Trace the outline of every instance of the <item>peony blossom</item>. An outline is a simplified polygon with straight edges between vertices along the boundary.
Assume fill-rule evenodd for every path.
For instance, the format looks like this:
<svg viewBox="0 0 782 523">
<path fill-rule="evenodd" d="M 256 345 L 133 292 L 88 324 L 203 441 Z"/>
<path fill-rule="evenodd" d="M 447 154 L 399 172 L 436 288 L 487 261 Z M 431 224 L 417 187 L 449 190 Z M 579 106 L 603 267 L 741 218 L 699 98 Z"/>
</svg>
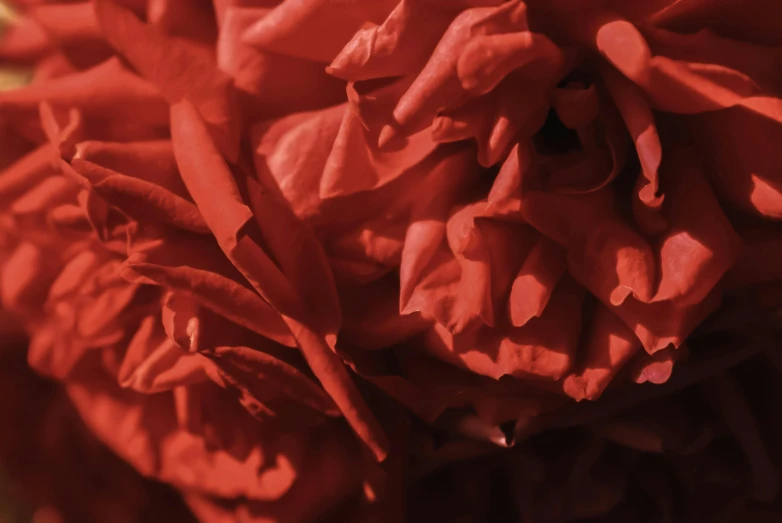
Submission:
<svg viewBox="0 0 782 523">
<path fill-rule="evenodd" d="M 774 2 L 566 0 L 214 0 L 99 0 L 71 2 L 16 0 L 0 37 L 0 65 L 8 71 L 0 99 L 0 291 L 2 307 L 26 332 L 28 366 L 57 384 L 92 435 L 143 476 L 174 488 L 200 521 L 496 521 L 513 511 L 520 521 L 636 520 L 638 513 L 658 514 L 661 521 L 778 517 L 777 385 L 782 239 L 782 180 L 775 137 L 782 137 L 781 14 Z"/>
</svg>

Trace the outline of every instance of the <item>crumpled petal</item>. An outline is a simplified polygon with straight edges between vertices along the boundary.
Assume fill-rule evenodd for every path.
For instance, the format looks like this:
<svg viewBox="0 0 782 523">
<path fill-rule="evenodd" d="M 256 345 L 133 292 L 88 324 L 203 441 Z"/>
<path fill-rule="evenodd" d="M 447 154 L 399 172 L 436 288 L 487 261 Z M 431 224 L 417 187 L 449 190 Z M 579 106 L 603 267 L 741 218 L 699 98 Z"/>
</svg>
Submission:
<svg viewBox="0 0 782 523">
<path fill-rule="evenodd" d="M 568 249 L 568 266 L 571 274 L 605 303 L 618 305 L 632 294 L 642 301 L 649 301 L 654 294 L 655 264 L 652 250 L 646 241 L 621 219 L 615 208 L 614 196 L 608 188 L 588 194 L 570 195 L 529 191 L 524 191 L 522 203 L 524 216 L 531 225 L 547 236 Z"/>
<path fill-rule="evenodd" d="M 447 155 L 443 158 L 433 158 L 436 162 L 429 171 L 424 182 L 423 193 L 430 196 L 416 200 L 411 211 L 411 222 L 407 229 L 403 250 L 401 254 L 400 277 L 400 310 L 403 314 L 422 310 L 425 316 L 438 316 L 426 303 L 430 300 L 421 284 L 423 279 L 427 279 L 427 268 L 434 263 L 445 239 L 447 230 L 446 224 L 451 210 L 461 193 L 469 188 L 476 174 L 469 162 L 473 154 L 469 149 L 465 149 L 458 154 Z M 432 273 L 442 271 L 432 268 Z"/>
<path fill-rule="evenodd" d="M 520 378 L 539 377 L 557 380 L 565 376 L 574 364 L 577 348 L 582 304 L 585 292 L 571 281 L 565 280 L 558 285 L 542 315 L 529 321 L 522 327 L 501 326 L 495 329 L 485 328 L 460 335 L 453 335 L 440 325 L 435 326 L 426 348 L 439 358 L 477 373 L 498 379 L 502 376 L 509 375 Z"/>
<path fill-rule="evenodd" d="M 427 127 L 438 113 L 455 108 L 472 98 L 483 94 L 492 89 L 513 69 L 540 59 L 555 63 L 559 61 L 558 51 L 547 38 L 529 32 L 526 23 L 526 9 L 523 3 L 511 1 L 496 7 L 477 7 L 464 11 L 453 21 L 433 52 L 432 56 L 394 108 L 392 121 L 387 124 L 380 136 L 380 146 L 388 144 L 399 134 L 408 134 Z"/>
<path fill-rule="evenodd" d="M 333 60 L 327 69 L 330 74 L 351 81 L 357 81 L 375 78 L 400 76 L 415 73 L 423 67 L 454 16 L 456 6 L 444 5 L 442 9 L 433 9 L 432 2 L 409 0 L 401 0 L 381 25 L 359 29 L 355 33 L 350 41 Z"/>
<path fill-rule="evenodd" d="M 510 156 L 509 149 L 515 145 L 514 140 L 532 136 L 543 125 L 548 109 L 546 98 L 547 79 L 545 73 L 531 66 L 520 73 L 510 73 L 494 90 L 491 96 L 480 97 L 450 111 L 444 111 L 435 118 L 432 125 L 432 137 L 439 142 L 448 142 L 474 138 L 478 145 L 478 162 L 485 167 L 489 167 L 499 162 L 501 158 Z M 533 69 L 535 74 L 524 74 L 527 69 Z"/>
<path fill-rule="evenodd" d="M 448 243 L 461 268 L 459 291 L 454 302 L 450 320 L 446 325 L 454 334 L 459 334 L 478 322 L 490 326 L 495 326 L 503 309 L 495 310 L 495 303 L 500 303 L 503 297 L 507 295 L 513 277 L 536 237 L 532 228 L 517 224 L 492 220 L 491 216 L 485 214 L 487 203 L 479 202 L 456 211 L 450 218 L 447 225 Z"/>
<path fill-rule="evenodd" d="M 407 81 L 398 81 L 380 89 L 364 92 L 355 84 L 348 84 L 348 97 L 349 103 L 325 166 L 320 186 L 321 197 L 326 198 L 341 196 L 374 189 L 390 183 L 420 162 L 436 148 L 436 143 L 428 133 L 422 131 L 397 142 L 392 150 L 384 150 L 378 147 L 383 125 L 389 117 L 399 95 L 407 86 Z"/>
</svg>

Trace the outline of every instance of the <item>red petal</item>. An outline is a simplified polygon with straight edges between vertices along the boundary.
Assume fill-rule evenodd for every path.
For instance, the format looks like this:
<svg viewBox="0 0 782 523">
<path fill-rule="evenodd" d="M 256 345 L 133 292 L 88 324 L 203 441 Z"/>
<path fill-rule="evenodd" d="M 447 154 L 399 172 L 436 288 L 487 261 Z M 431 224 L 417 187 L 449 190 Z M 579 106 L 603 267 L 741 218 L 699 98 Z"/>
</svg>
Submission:
<svg viewBox="0 0 782 523">
<path fill-rule="evenodd" d="M 338 3 L 321 0 L 292 0 L 280 4 L 267 15 L 246 31 L 244 38 L 247 43 L 265 50 L 281 54 L 328 63 L 332 60 L 364 22 L 377 16 L 377 11 L 383 12 L 391 7 L 387 1 L 373 3 L 363 1 L 347 3 Z"/>
<path fill-rule="evenodd" d="M 590 331 L 581 356 L 580 370 L 566 377 L 563 383 L 564 391 L 578 402 L 584 399 L 593 400 L 598 399 L 617 373 L 640 348 L 640 342 L 633 332 L 615 315 L 605 307 L 599 304 L 589 327 Z"/>
<path fill-rule="evenodd" d="M 239 118 L 231 78 L 219 71 L 208 55 L 184 41 L 168 37 L 156 28 L 142 23 L 129 11 L 108 0 L 97 0 L 94 5 L 99 22 L 107 40 L 134 65 L 144 77 L 157 86 L 170 104 L 176 104 L 183 100 L 189 100 L 209 126 L 210 131 L 221 151 L 231 161 L 237 161 L 239 146 Z"/>
</svg>

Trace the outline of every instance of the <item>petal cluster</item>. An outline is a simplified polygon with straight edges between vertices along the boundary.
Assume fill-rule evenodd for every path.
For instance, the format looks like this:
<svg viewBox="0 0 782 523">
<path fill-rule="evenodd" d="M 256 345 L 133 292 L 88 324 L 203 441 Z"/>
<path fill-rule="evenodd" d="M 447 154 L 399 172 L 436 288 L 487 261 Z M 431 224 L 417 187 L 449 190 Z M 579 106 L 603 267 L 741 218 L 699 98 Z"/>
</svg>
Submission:
<svg viewBox="0 0 782 523">
<path fill-rule="evenodd" d="M 417 482 L 429 494 L 439 467 L 452 467 L 460 490 L 480 478 L 502 476 L 523 521 L 566 521 L 609 515 L 628 518 L 629 484 L 657 493 L 662 472 L 640 473 L 644 453 L 696 454 L 705 466 L 732 471 L 715 450 L 722 429 L 751 465 L 752 499 L 767 502 L 775 497 L 779 478 L 762 440 L 775 432 L 743 402 L 755 393 L 734 366 L 773 356 L 782 277 L 782 175 L 777 138 L 782 138 L 782 46 L 775 2 L 664 0 L 642 3 L 614 0 L 98 0 L 71 2 L 17 1 L 0 35 L 0 67 L 9 71 L 0 98 L 0 299 L 28 336 L 27 361 L 37 372 L 59 382 L 91 432 L 143 475 L 173 486 L 203 521 L 401 520 L 406 487 Z M 513 464 L 488 471 L 468 464 L 507 448 Z M 693 421 L 692 388 L 700 390 L 717 414 Z M 673 466 L 686 488 L 700 483 L 683 469 L 697 464 L 675 457 Z M 426 512 L 427 503 L 411 495 L 411 513 Z"/>
</svg>

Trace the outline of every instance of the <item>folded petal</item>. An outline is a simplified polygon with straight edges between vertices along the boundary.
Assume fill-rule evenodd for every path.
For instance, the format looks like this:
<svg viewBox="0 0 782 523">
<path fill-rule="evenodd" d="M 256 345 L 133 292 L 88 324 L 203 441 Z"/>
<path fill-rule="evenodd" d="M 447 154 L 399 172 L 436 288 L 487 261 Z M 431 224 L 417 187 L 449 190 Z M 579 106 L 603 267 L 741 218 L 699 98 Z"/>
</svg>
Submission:
<svg viewBox="0 0 782 523">
<path fill-rule="evenodd" d="M 124 275 L 131 279 L 138 275 L 165 287 L 191 296 L 204 306 L 253 331 L 288 346 L 295 345 L 290 332 L 276 311 L 269 306 L 261 297 L 240 282 L 241 276 L 222 256 L 215 245 L 199 237 L 179 233 L 133 247 L 125 265 L 130 271 Z"/>
<path fill-rule="evenodd" d="M 660 239 L 659 248 L 660 269 L 659 274 L 660 281 L 654 301 L 670 300 L 682 305 L 695 304 L 704 300 L 738 258 L 741 248 L 741 240 L 730 224 L 705 177 L 692 155 L 685 149 L 672 143 L 666 148 L 668 160 L 663 162 L 663 169 L 667 171 L 664 177 L 668 197 L 665 215 L 670 227 Z"/>
<path fill-rule="evenodd" d="M 533 318 L 540 317 L 543 313 L 556 286 L 567 270 L 565 251 L 553 242 L 545 237 L 540 237 L 528 253 L 519 271 L 513 281 L 509 301 L 509 311 L 512 324 L 518 327 L 523 326 Z"/>
<path fill-rule="evenodd" d="M 440 326 L 435 327 L 426 348 L 439 358 L 477 373 L 497 379 L 507 374 L 519 378 L 543 378 L 558 380 L 565 376 L 574 364 L 577 353 L 581 323 L 581 311 L 584 294 L 582 289 L 567 279 L 558 285 L 542 315 L 529 321 L 522 327 L 484 328 L 475 332 L 453 335 Z"/>
<path fill-rule="evenodd" d="M 393 107 L 408 82 L 401 80 L 376 90 L 363 91 L 361 86 L 349 83 L 348 90 L 349 103 L 325 166 L 320 187 L 321 197 L 326 198 L 346 195 L 378 188 L 395 180 L 424 159 L 437 145 L 429 133 L 422 131 L 397 141 L 392 148 L 378 147 L 384 123 L 390 118 Z"/>
<path fill-rule="evenodd" d="M 194 232 L 205 233 L 209 230 L 197 207 L 190 202 L 154 183 L 121 174 L 75 157 L 71 164 L 75 171 L 89 180 L 93 189 L 107 202 L 132 218 L 157 223 L 162 222 Z"/>
<path fill-rule="evenodd" d="M 283 421 L 313 421 L 308 419 L 319 413 L 327 416 L 340 417 L 340 411 L 322 388 L 295 367 L 262 351 L 246 347 L 218 347 L 203 354 L 216 364 L 220 372 L 229 377 L 228 382 L 239 388 L 247 397 L 246 408 L 258 401 Z"/>
<path fill-rule="evenodd" d="M 528 223 L 550 238 L 568 249 L 568 265 L 571 275 L 605 303 L 617 305 L 623 302 L 628 296 L 633 295 L 642 301 L 649 301 L 654 294 L 655 262 L 651 248 L 645 240 L 623 221 L 617 212 L 613 194 L 607 188 L 593 193 L 574 195 L 547 193 L 536 191 L 525 191 L 523 197 L 523 211 Z"/>
<path fill-rule="evenodd" d="M 639 88 L 610 68 L 606 67 L 601 70 L 602 76 L 610 93 L 635 144 L 642 171 L 636 183 L 633 200 L 633 209 L 635 221 L 643 231 L 652 234 L 661 232 L 667 225 L 659 213 L 665 197 L 660 193 L 658 173 L 662 155 L 662 147 L 652 111 Z"/>
<path fill-rule="evenodd" d="M 424 66 L 431 53 L 456 14 L 456 6 L 443 6 L 439 8 L 431 3 L 413 0 L 404 0 L 398 3 L 381 25 L 359 29 L 331 63 L 328 69 L 329 73 L 340 78 L 352 81 L 407 75 L 416 73 Z"/>
</svg>

